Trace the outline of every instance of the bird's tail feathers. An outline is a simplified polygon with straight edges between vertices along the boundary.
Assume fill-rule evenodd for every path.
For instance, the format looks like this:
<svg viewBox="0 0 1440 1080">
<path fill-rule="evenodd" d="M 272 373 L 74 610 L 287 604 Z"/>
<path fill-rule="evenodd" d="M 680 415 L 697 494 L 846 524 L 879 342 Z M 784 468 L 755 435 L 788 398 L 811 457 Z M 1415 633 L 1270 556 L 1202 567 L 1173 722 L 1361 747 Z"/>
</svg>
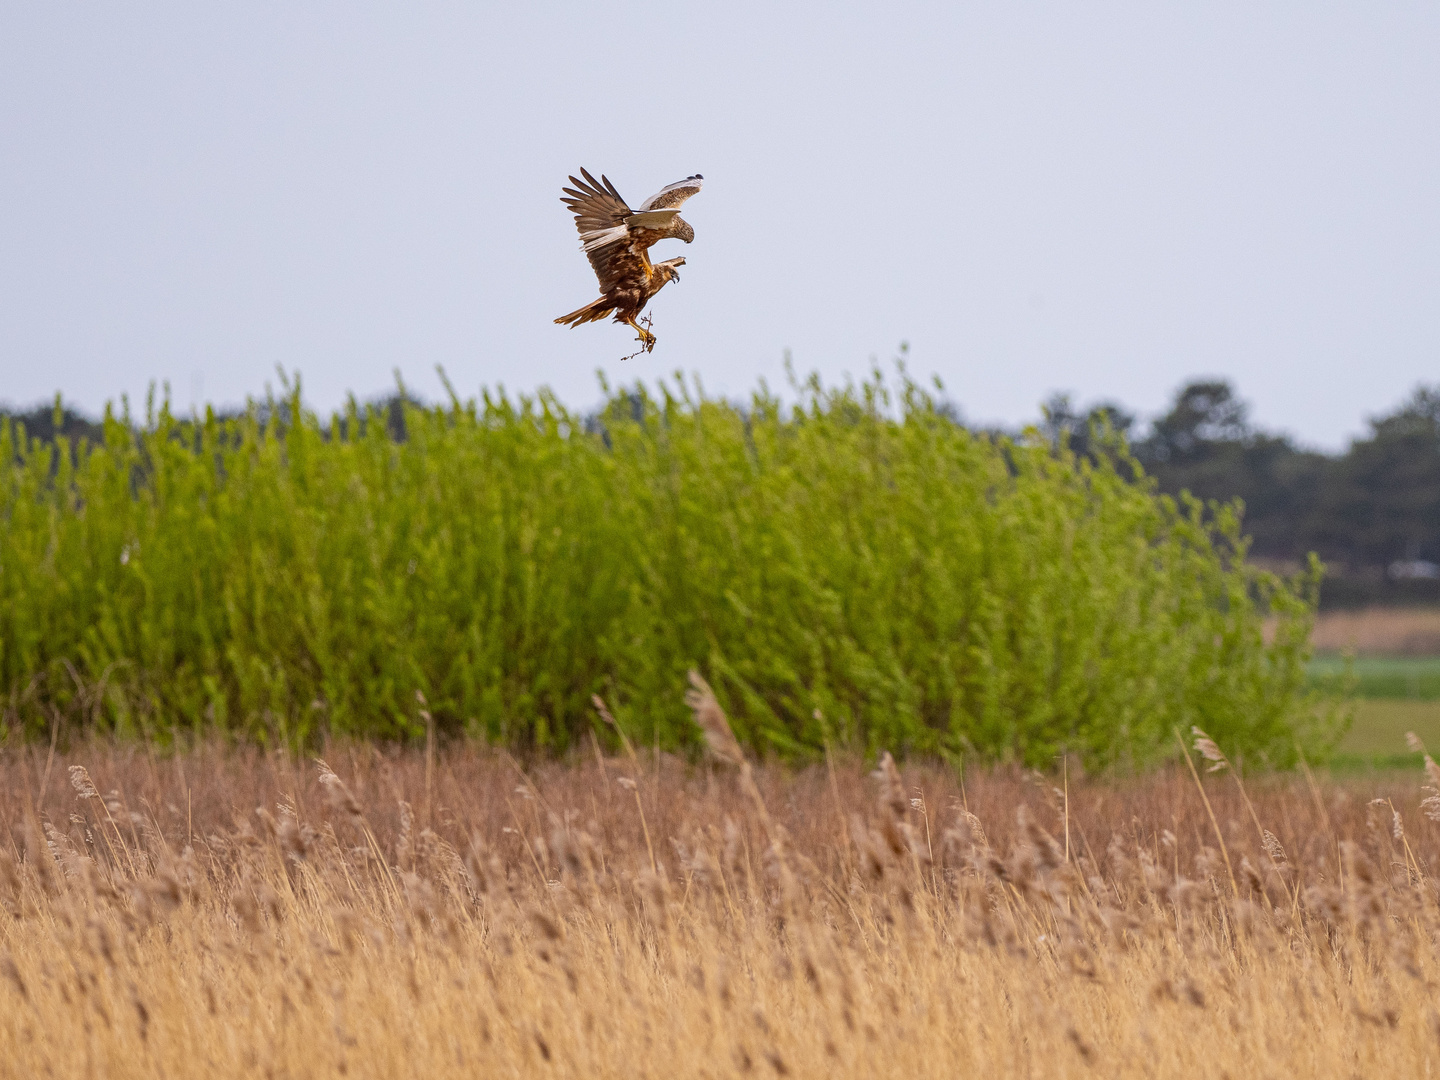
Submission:
<svg viewBox="0 0 1440 1080">
<path fill-rule="evenodd" d="M 615 304 L 604 296 L 587 305 L 570 313 L 555 319 L 555 323 L 562 325 L 576 326 L 603 319 L 614 311 Z"/>
</svg>

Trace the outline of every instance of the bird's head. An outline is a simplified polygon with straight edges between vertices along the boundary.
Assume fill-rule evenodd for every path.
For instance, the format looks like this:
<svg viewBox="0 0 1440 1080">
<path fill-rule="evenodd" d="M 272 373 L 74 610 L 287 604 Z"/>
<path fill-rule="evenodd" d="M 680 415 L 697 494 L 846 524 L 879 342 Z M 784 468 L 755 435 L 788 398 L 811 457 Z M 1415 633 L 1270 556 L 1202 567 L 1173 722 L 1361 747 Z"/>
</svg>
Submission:
<svg viewBox="0 0 1440 1080">
<path fill-rule="evenodd" d="M 681 239 L 688 244 L 694 241 L 694 231 L 692 226 L 682 218 L 677 215 L 674 222 L 673 231 L 674 237 Z"/>
<path fill-rule="evenodd" d="M 654 264 L 655 271 L 667 281 L 679 282 L 678 267 L 685 264 L 685 260 L 682 256 Z"/>
</svg>

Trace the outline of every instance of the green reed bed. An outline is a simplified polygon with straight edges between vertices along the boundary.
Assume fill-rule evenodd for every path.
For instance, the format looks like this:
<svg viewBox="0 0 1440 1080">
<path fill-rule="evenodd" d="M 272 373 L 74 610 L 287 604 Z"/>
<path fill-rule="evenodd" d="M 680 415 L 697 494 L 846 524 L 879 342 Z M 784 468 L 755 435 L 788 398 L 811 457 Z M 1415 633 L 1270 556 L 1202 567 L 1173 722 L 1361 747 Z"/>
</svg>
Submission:
<svg viewBox="0 0 1440 1080">
<path fill-rule="evenodd" d="M 708 398 L 684 382 L 613 392 L 597 421 L 568 411 L 550 393 L 403 407 L 403 438 L 395 438 L 379 412 L 355 407 L 325 421 L 302 407 L 299 387 L 234 421 L 180 419 L 162 403 L 139 424 L 107 414 L 103 445 L 42 444 L 7 424 L 0 432 L 0 706 L 6 730 L 39 738 L 84 726 L 159 739 L 197 729 L 301 746 L 329 733 L 411 738 L 426 733 L 418 691 L 438 727 L 524 749 L 587 747 L 598 692 L 633 738 L 675 747 L 695 737 L 679 692 L 690 666 L 707 675 L 745 742 L 762 751 L 803 757 L 831 745 L 891 748 L 1041 764 L 1066 751 L 1095 764 L 1139 763 L 1174 750 L 1174 730 L 1198 725 L 1235 749 L 1281 764 L 1333 740 L 1340 717 L 1304 688 L 1318 567 L 1289 582 L 1246 565 L 1237 511 L 1158 498 L 1120 446 L 1090 461 L 1035 439 L 1015 441 L 966 431 L 909 380 L 890 392 L 878 377 L 857 387 L 802 386 L 799 405 L 786 407 L 762 388 L 744 407 Z"/>
</svg>

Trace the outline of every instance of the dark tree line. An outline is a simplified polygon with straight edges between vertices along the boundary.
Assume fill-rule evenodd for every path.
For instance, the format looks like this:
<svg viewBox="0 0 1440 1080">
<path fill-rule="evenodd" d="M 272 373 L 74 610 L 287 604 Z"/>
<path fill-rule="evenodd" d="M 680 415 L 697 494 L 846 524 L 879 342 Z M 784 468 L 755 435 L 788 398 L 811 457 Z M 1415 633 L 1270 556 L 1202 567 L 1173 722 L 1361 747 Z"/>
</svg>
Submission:
<svg viewBox="0 0 1440 1080">
<path fill-rule="evenodd" d="M 1054 398 L 1045 408 L 1045 428 L 1054 438 L 1066 431 L 1074 448 L 1089 453 L 1107 428 L 1127 437 L 1133 454 L 1167 494 L 1187 490 L 1203 500 L 1243 499 L 1253 555 L 1278 562 L 1298 562 L 1315 550 L 1329 567 L 1326 603 L 1440 600 L 1440 581 L 1430 576 L 1440 562 L 1440 386 L 1419 388 L 1393 412 L 1370 420 L 1370 431 L 1336 456 L 1299 448 L 1288 437 L 1260 430 L 1250 421 L 1247 408 L 1227 381 L 1196 381 L 1181 389 L 1169 410 L 1141 433 L 1134 415 L 1111 403 L 1078 414 L 1064 396 Z"/>
</svg>

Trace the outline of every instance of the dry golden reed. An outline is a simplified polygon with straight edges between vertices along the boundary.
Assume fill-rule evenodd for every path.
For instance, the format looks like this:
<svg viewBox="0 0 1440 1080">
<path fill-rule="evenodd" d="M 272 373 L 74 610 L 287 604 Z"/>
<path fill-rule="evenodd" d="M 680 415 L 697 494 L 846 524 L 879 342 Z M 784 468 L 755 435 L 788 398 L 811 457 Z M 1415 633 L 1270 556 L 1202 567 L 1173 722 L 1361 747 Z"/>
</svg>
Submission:
<svg viewBox="0 0 1440 1080">
<path fill-rule="evenodd" d="M 697 681 L 691 701 L 717 759 L 698 765 L 629 748 L 625 758 L 529 763 L 463 746 L 408 752 L 334 743 L 320 762 L 205 745 L 169 758 L 107 745 L 0 751 L 0 1077 L 847 1077 L 1062 1076 L 1079 1077 L 1426 1076 L 1439 1066 L 1440 827 L 1421 808 L 1440 788 L 1437 770 L 1338 783 L 1183 770 L 1111 780 L 1001 772 L 966 775 L 882 756 L 873 771 L 855 761 L 795 772 L 748 763 L 731 743 L 724 714 Z M 1229 762 L 1223 746 L 1197 732 L 1202 758 Z"/>
</svg>

